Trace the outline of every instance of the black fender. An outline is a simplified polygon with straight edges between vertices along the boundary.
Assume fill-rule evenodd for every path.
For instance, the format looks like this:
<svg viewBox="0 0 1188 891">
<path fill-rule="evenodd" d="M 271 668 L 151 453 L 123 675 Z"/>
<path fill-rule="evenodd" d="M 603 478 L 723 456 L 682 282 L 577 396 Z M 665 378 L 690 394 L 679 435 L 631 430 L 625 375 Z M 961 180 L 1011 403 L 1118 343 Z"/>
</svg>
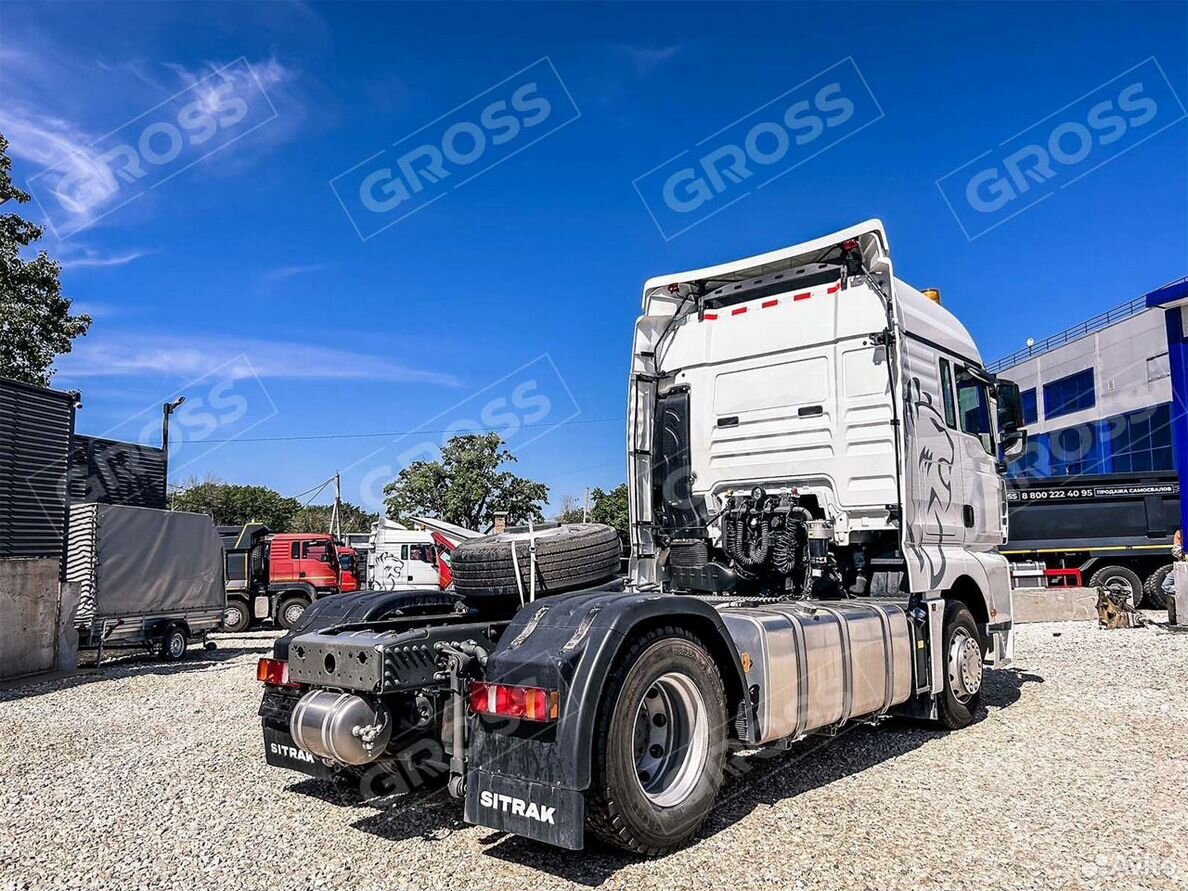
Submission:
<svg viewBox="0 0 1188 891">
<path fill-rule="evenodd" d="M 740 658 L 717 610 L 700 597 L 599 589 L 551 596 L 521 608 L 486 662 L 485 681 L 560 690 L 559 719 L 547 725 L 475 717 L 471 763 L 485 772 L 527 779 L 572 790 L 589 788 L 596 717 L 611 670 L 631 639 L 657 625 L 676 625 L 689 629 L 702 640 L 720 667 L 732 713 L 732 731 L 750 743 L 756 722 Z"/>
<path fill-rule="evenodd" d="M 379 621 L 397 614 L 422 613 L 462 612 L 465 608 L 460 595 L 434 590 L 409 589 L 392 591 L 384 590 L 354 592 L 314 600 L 306 609 L 295 627 L 273 643 L 274 658 L 287 661 L 289 645 L 294 636 L 338 625 Z"/>
</svg>

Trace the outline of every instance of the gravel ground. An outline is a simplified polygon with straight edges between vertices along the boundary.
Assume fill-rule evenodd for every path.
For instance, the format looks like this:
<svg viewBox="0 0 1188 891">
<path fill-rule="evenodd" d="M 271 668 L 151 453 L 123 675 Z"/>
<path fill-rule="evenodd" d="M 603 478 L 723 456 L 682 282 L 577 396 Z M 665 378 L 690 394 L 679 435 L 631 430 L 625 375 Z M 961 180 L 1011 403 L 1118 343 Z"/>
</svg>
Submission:
<svg viewBox="0 0 1188 891">
<path fill-rule="evenodd" d="M 218 651 L 172 667 L 132 656 L 73 677 L 0 691 L 0 889 L 375 889 L 684 888 L 879 889 L 1188 888 L 1188 636 L 1153 628 L 1110 632 L 1077 623 L 1022 626 L 1015 670 L 989 674 L 983 713 L 973 727 L 949 736 L 903 721 L 853 730 L 829 742 L 810 741 L 776 757 L 740 757 L 721 802 L 694 845 L 659 861 L 639 861 L 601 851 L 565 853 L 461 823 L 461 807 L 441 792 L 394 798 L 377 805 L 352 802 L 327 785 L 263 765 L 253 664 L 271 640 L 259 634 L 223 640 Z"/>
</svg>

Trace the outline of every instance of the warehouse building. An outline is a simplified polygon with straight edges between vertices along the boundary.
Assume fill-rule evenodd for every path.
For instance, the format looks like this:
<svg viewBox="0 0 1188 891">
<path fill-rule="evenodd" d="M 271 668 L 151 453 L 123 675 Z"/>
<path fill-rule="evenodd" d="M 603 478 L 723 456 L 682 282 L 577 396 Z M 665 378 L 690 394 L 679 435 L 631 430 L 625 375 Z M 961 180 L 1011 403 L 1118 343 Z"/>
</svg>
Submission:
<svg viewBox="0 0 1188 891">
<path fill-rule="evenodd" d="M 1040 478 L 1112 473 L 1170 473 L 1175 471 L 1171 416 L 1172 387 L 1164 309 L 1149 306 L 1146 294 L 992 363 L 989 370 L 1020 385 L 1029 438 L 1026 452 L 1008 465 L 1008 476 Z"/>
</svg>

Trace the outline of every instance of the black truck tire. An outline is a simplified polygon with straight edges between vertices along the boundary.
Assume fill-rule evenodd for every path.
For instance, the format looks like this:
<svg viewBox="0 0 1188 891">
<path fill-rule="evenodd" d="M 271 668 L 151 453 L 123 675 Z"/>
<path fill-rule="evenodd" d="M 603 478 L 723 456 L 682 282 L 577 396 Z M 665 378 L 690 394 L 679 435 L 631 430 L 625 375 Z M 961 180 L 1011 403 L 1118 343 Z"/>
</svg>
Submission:
<svg viewBox="0 0 1188 891">
<path fill-rule="evenodd" d="M 631 644 L 612 670 L 600 704 L 594 736 L 593 773 L 586 804 L 587 828 L 599 841 L 632 853 L 647 856 L 660 856 L 688 843 L 709 814 L 722 782 L 726 745 L 727 704 L 719 668 L 700 641 L 688 631 L 677 627 L 661 627 L 648 632 Z"/>
<path fill-rule="evenodd" d="M 1138 608 L 1143 601 L 1144 593 L 1143 582 L 1137 574 L 1128 568 L 1118 565 L 1108 565 L 1096 571 L 1089 580 L 1089 587 L 1105 587 L 1116 593 L 1122 593 L 1128 596 L 1132 607 Z"/>
<path fill-rule="evenodd" d="M 966 605 L 956 600 L 948 600 L 945 606 L 942 633 L 942 669 L 944 673 L 944 688 L 938 703 L 938 723 L 947 730 L 961 729 L 972 723 L 980 705 L 982 692 L 983 666 L 985 651 L 975 620 Z"/>
<path fill-rule="evenodd" d="M 184 625 L 174 623 L 169 626 L 162 638 L 159 658 L 166 662 L 178 662 L 185 658 L 189 640 L 189 636 Z"/>
<path fill-rule="evenodd" d="M 596 585 L 613 577 L 619 569 L 621 550 L 620 538 L 614 528 L 600 524 L 567 524 L 536 531 L 536 593 L 538 597 Z M 455 591 L 471 600 L 518 599 L 520 595 L 517 574 L 526 598 L 531 587 L 529 534 L 525 532 L 508 532 L 465 541 L 452 551 L 451 562 Z M 515 547 L 516 561 L 511 556 Z"/>
<path fill-rule="evenodd" d="M 1167 577 L 1173 570 L 1175 564 L 1169 564 L 1155 570 L 1146 580 L 1143 585 L 1144 599 L 1143 603 L 1147 608 L 1156 609 L 1167 609 L 1167 596 L 1163 590 L 1162 586 Z"/>
<path fill-rule="evenodd" d="M 304 595 L 293 595 L 284 597 L 277 607 L 276 620 L 280 627 L 286 630 L 292 630 L 299 622 L 305 610 L 310 604 L 309 598 Z"/>
<path fill-rule="evenodd" d="M 252 619 L 250 608 L 246 600 L 236 597 L 227 599 L 223 620 L 223 631 L 230 633 L 242 633 L 250 627 Z"/>
</svg>

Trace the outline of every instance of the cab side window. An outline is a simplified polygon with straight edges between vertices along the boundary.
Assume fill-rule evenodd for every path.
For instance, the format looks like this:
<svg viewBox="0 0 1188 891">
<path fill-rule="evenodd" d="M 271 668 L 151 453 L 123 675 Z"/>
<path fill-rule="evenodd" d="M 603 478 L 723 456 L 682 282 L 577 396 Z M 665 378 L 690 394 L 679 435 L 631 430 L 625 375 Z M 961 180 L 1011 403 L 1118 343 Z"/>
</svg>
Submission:
<svg viewBox="0 0 1188 891">
<path fill-rule="evenodd" d="M 944 358 L 940 358 L 939 362 L 940 376 L 940 383 L 942 391 L 942 398 L 945 421 L 947 426 L 952 429 L 956 429 L 956 412 L 954 403 L 952 375 L 950 362 Z"/>
<path fill-rule="evenodd" d="M 972 375 L 966 368 L 959 366 L 956 371 L 957 405 L 961 430 L 978 438 L 987 454 L 995 455 L 991 420 L 992 416 L 988 387 Z"/>
</svg>

